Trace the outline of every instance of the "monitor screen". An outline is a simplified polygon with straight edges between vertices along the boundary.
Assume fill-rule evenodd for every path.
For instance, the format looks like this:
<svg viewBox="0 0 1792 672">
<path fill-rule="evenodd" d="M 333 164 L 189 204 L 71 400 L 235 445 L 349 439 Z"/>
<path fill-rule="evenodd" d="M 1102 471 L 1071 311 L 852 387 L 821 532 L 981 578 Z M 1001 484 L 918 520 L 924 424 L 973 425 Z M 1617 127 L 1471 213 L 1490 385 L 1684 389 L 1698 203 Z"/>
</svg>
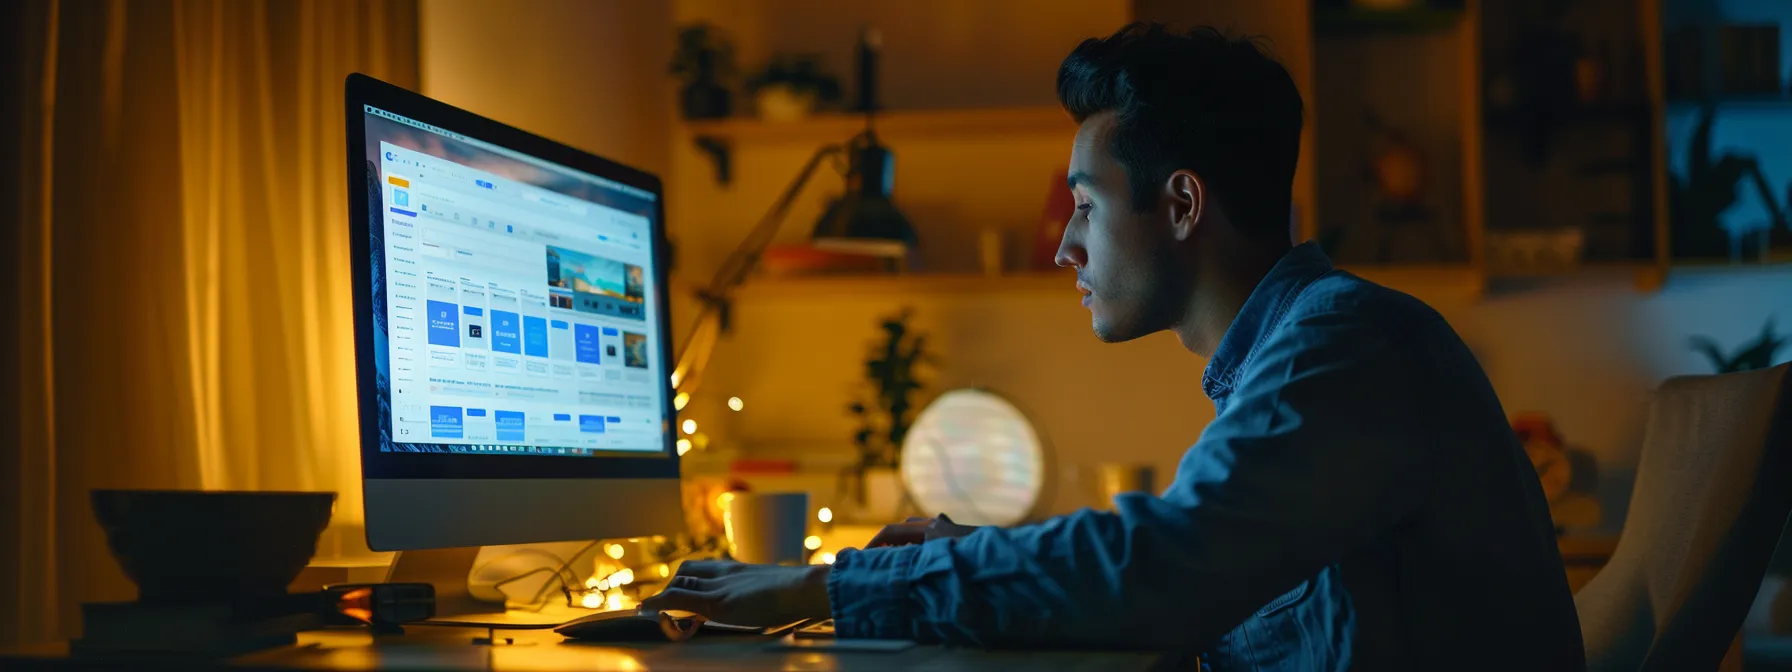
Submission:
<svg viewBox="0 0 1792 672">
<path fill-rule="evenodd" d="M 365 104 L 366 165 L 377 170 L 377 191 L 369 188 L 374 357 L 381 452 L 516 455 L 669 457 L 664 430 L 669 424 L 665 362 L 653 244 L 654 193 L 563 166 Z"/>
</svg>

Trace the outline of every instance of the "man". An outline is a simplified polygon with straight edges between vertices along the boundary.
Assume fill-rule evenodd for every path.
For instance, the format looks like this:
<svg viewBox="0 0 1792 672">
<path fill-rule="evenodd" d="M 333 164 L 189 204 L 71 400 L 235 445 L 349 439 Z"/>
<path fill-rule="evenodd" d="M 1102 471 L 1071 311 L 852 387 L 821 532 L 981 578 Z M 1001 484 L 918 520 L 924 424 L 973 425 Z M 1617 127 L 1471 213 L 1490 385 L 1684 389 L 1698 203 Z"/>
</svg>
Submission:
<svg viewBox="0 0 1792 672">
<path fill-rule="evenodd" d="M 729 623 L 762 624 L 832 616 L 840 635 L 994 646 L 1114 647 L 1201 653 L 1218 669 L 1293 670 L 1386 669 L 1584 669 L 1579 626 L 1540 487 L 1481 368 L 1444 319 L 1415 299 L 1335 270 L 1314 243 L 1290 246 L 1290 196 L 1302 122 L 1302 102 L 1288 72 L 1250 43 L 1205 29 L 1178 35 L 1157 26 L 1135 25 L 1075 48 L 1058 72 L 1059 99 L 1079 124 L 1068 176 L 1077 202 L 1056 259 L 1074 269 L 1098 339 L 1118 343 L 1168 329 L 1192 352 L 1209 359 L 1202 386 L 1218 410 L 1163 495 L 1123 494 L 1111 513 L 1087 510 L 1016 529 L 958 528 L 941 522 L 885 530 L 885 542 L 939 536 L 923 543 L 844 552 L 830 569 L 690 562 L 648 608 L 689 610 Z"/>
</svg>

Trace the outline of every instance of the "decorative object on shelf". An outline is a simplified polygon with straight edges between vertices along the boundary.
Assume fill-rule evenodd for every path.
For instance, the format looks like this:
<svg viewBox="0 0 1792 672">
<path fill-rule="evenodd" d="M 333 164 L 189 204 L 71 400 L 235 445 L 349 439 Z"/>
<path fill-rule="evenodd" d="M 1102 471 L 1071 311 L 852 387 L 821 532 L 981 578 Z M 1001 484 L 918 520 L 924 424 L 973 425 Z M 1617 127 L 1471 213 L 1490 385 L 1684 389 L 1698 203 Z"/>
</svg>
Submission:
<svg viewBox="0 0 1792 672">
<path fill-rule="evenodd" d="M 1514 231 L 1489 230 L 1485 233 L 1486 247 L 1486 264 L 1491 271 L 1518 272 L 1560 271 L 1574 268 L 1580 261 L 1586 238 L 1585 231 L 1577 226 L 1552 230 Z"/>
<path fill-rule="evenodd" d="M 1780 37 L 1778 24 L 1732 24 L 1722 26 L 1719 30 L 1720 93 L 1730 95 L 1777 94 L 1783 89 L 1780 79 Z"/>
<path fill-rule="evenodd" d="M 1713 135 L 1717 112 L 1716 104 L 1706 103 L 1701 112 L 1701 117 L 1689 141 L 1685 174 L 1669 170 L 1672 248 L 1679 257 L 1704 258 L 1728 257 L 1733 261 L 1742 261 L 1747 232 L 1724 226 L 1722 217 L 1738 200 L 1737 191 L 1745 179 L 1752 184 L 1768 214 L 1765 229 L 1792 226 L 1762 172 L 1758 160 L 1753 156 L 1726 152 L 1720 156 L 1713 156 Z M 1766 245 L 1759 245 L 1758 255 L 1766 256 Z"/>
<path fill-rule="evenodd" d="M 978 389 L 957 389 L 944 393 L 923 410 L 904 443 L 901 462 L 902 482 L 924 512 L 945 514 L 959 524 L 1008 526 L 1023 522 L 1038 504 L 1044 484 L 1045 471 L 1043 446 L 1030 421 L 1013 404 L 992 392 Z"/>
<path fill-rule="evenodd" d="M 1756 339 L 1739 347 L 1733 354 L 1726 354 L 1724 350 L 1714 339 L 1703 336 L 1694 336 L 1691 340 L 1691 347 L 1710 361 L 1716 373 L 1730 373 L 1771 368 L 1778 351 L 1792 340 L 1776 334 L 1774 318 L 1769 317 Z"/>
<path fill-rule="evenodd" d="M 865 366 L 864 398 L 853 401 L 847 409 L 859 423 L 852 440 L 859 454 L 856 464 L 844 471 L 842 492 L 850 494 L 861 511 L 874 514 L 874 518 L 886 518 L 890 512 L 872 510 L 868 475 L 874 473 L 893 474 L 901 459 L 901 450 L 913 421 L 914 395 L 922 389 L 921 369 L 930 358 L 925 348 L 926 336 L 911 331 L 912 310 L 906 309 L 880 323 L 882 338 L 871 346 Z"/>
<path fill-rule="evenodd" d="M 1000 277 L 1004 271 L 1004 248 L 1005 238 L 1004 233 L 1001 229 L 992 227 L 982 230 L 979 234 L 979 249 L 980 269 L 985 277 Z"/>
<path fill-rule="evenodd" d="M 869 26 L 862 28 L 856 48 L 856 90 L 857 100 L 853 110 L 870 116 L 881 109 L 877 93 L 879 66 L 882 45 L 881 34 L 876 28 Z"/>
<path fill-rule="evenodd" d="M 732 113 L 732 92 L 725 82 L 735 74 L 733 45 L 719 28 L 706 23 L 694 23 L 681 28 L 678 33 L 677 46 L 671 66 L 671 73 L 685 83 L 680 92 L 680 108 L 685 118 L 693 120 L 726 118 Z"/>
<path fill-rule="evenodd" d="M 1588 493 L 1574 491 L 1576 471 L 1568 447 L 1549 416 L 1542 413 L 1526 413 L 1515 417 L 1512 422 L 1513 429 L 1539 477 L 1541 486 L 1550 507 L 1552 519 L 1559 533 L 1568 527 L 1590 527 L 1599 524 L 1601 509 L 1596 498 Z"/>
<path fill-rule="evenodd" d="M 1422 235 L 1429 237 L 1435 245 L 1438 261 L 1447 260 L 1451 255 L 1441 229 L 1434 225 L 1434 218 L 1424 202 L 1426 179 L 1423 153 L 1405 132 L 1383 122 L 1380 116 L 1372 111 L 1366 111 L 1365 120 L 1374 139 L 1367 171 L 1376 191 L 1375 217 L 1379 225 L 1378 261 L 1391 262 L 1395 237 L 1409 230 L 1416 230 Z"/>
<path fill-rule="evenodd" d="M 1068 221 L 1074 214 L 1075 205 L 1074 196 L 1067 180 L 1068 169 L 1051 175 L 1050 186 L 1038 228 L 1035 232 L 1030 267 L 1035 270 L 1057 269 L 1056 258 Z"/>
<path fill-rule="evenodd" d="M 820 57 L 812 54 L 774 56 L 764 69 L 748 78 L 746 84 L 749 94 L 753 96 L 761 119 L 774 122 L 792 122 L 806 118 L 821 105 L 838 102 L 842 94 L 839 78 L 820 70 Z"/>
<path fill-rule="evenodd" d="M 1576 101 L 1580 106 L 1594 106 L 1607 101 L 1610 83 L 1611 53 L 1609 45 L 1602 43 L 1597 49 L 1583 50 L 1575 63 L 1574 74 Z"/>
<path fill-rule="evenodd" d="M 847 157 L 846 194 L 832 203 L 815 226 L 811 240 L 815 249 L 884 258 L 891 267 L 903 264 L 918 240 L 912 225 L 891 200 L 894 175 L 894 154 L 875 139 L 872 114 L 866 113 L 866 129 L 844 145 L 832 144 L 819 148 L 800 169 L 791 183 L 725 260 L 709 283 L 697 293 L 702 306 L 689 336 L 684 341 L 670 379 L 675 390 L 674 407 L 682 411 L 698 386 L 716 342 L 728 327 L 732 293 L 751 277 L 798 195 L 824 161 Z M 874 61 L 874 49 L 868 46 L 874 34 L 861 43 L 861 89 L 868 89 L 863 77 Z M 874 98 L 868 109 L 876 108 Z"/>
</svg>

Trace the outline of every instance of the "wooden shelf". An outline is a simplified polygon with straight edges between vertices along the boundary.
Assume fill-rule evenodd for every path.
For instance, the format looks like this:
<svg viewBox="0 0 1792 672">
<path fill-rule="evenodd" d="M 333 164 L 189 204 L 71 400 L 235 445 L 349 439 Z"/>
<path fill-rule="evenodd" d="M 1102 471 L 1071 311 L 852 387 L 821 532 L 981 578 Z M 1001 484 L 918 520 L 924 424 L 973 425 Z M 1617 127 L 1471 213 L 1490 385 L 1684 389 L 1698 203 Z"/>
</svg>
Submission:
<svg viewBox="0 0 1792 672">
<path fill-rule="evenodd" d="M 951 110 L 889 111 L 876 114 L 874 127 L 881 140 L 892 141 L 1023 134 L 1061 135 L 1067 139 L 1075 133 L 1076 126 L 1064 110 L 1056 106 Z M 683 123 L 683 130 L 690 136 L 714 137 L 749 143 L 791 143 L 814 144 L 846 141 L 863 130 L 866 123 L 864 115 L 825 111 L 803 120 L 787 122 L 769 122 L 754 118 L 743 118 Z"/>
<path fill-rule="evenodd" d="M 1076 294 L 1074 272 L 1064 270 L 1059 272 L 1026 272 L 995 276 L 976 274 L 936 274 L 850 275 L 762 278 L 754 278 L 739 289 L 737 296 L 744 300 L 773 300 L 799 298 L 827 298 L 849 296 L 880 296 L 1015 293 L 1061 293 L 1068 299 Z"/>
<path fill-rule="evenodd" d="M 1028 272 L 997 276 L 970 274 L 925 274 L 815 276 L 779 278 L 756 278 L 742 287 L 737 295 L 744 300 L 768 300 L 834 298 L 849 296 L 881 297 L 911 295 L 980 294 L 1061 294 L 1074 297 L 1074 274 L 1065 270 Z M 1412 293 L 1455 292 L 1478 293 L 1482 283 L 1481 271 L 1469 265 L 1388 265 L 1384 266 L 1348 266 L 1344 269 L 1373 282 Z"/>
</svg>

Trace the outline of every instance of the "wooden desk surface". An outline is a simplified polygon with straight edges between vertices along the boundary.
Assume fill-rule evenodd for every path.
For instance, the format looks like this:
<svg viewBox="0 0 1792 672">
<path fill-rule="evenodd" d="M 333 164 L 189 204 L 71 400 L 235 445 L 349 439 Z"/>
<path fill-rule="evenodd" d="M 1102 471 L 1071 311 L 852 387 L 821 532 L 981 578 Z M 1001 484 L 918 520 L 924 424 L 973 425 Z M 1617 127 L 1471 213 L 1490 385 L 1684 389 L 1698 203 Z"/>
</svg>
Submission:
<svg viewBox="0 0 1792 672">
<path fill-rule="evenodd" d="M 573 643 L 547 631 L 500 631 L 499 637 L 513 636 L 514 645 L 484 646 L 472 644 L 470 639 L 485 632 L 473 629 L 412 627 L 406 635 L 375 638 L 360 630 L 325 631 L 301 634 L 299 645 L 255 653 L 221 661 L 182 661 L 145 666 L 144 661 L 69 656 L 67 645 L 47 645 L 0 654 L 0 668 L 11 670 L 107 670 L 112 669 L 227 670 L 437 670 L 460 671 L 489 670 L 571 671 L 730 670 L 838 671 L 875 670 L 1022 670 L 1046 672 L 1096 670 L 1162 670 L 1179 668 L 1178 657 L 1147 653 L 1101 652 L 1011 651 L 919 646 L 897 653 L 832 653 L 768 650 L 771 638 L 707 634 L 685 643 Z"/>
</svg>

